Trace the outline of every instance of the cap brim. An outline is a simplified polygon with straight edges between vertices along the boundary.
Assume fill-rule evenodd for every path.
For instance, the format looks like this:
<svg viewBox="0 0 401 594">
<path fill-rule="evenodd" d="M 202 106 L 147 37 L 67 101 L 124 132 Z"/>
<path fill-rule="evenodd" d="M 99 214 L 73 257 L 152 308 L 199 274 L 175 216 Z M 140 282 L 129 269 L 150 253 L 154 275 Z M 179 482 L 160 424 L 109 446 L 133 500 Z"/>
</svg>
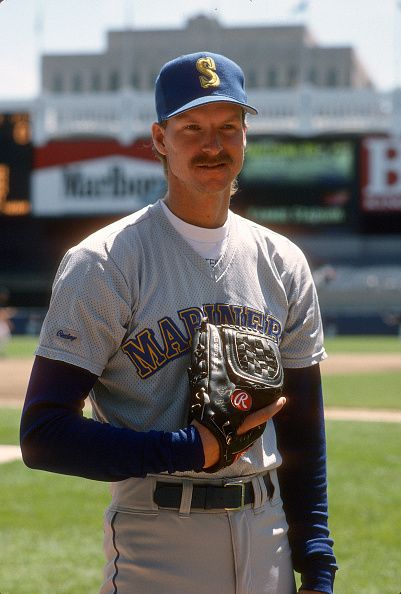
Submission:
<svg viewBox="0 0 401 594">
<path fill-rule="evenodd" d="M 182 106 L 178 109 L 162 117 L 161 120 L 166 120 L 187 111 L 205 104 L 220 102 L 226 102 L 238 105 L 242 107 L 246 112 L 256 116 L 259 112 L 253 107 L 247 104 L 238 101 L 232 98 L 221 95 L 210 95 L 204 97 L 198 98 Z"/>
</svg>

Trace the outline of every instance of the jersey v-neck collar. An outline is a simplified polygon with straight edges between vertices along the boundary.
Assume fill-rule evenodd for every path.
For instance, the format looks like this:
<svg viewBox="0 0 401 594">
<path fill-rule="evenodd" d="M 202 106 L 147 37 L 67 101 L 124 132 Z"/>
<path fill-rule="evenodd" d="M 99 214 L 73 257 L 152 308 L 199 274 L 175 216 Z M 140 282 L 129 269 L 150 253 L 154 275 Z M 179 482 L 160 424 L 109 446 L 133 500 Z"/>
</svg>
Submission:
<svg viewBox="0 0 401 594">
<path fill-rule="evenodd" d="M 223 226 L 216 228 L 204 228 L 187 223 L 175 215 L 161 199 L 160 203 L 161 207 L 167 218 L 178 232 L 191 244 L 191 242 L 196 242 L 202 244 L 215 244 L 224 241 L 228 235 L 229 227 L 229 216 Z"/>
<path fill-rule="evenodd" d="M 217 282 L 222 278 L 233 260 L 237 246 L 237 239 L 235 231 L 236 222 L 234 213 L 230 213 L 228 221 L 229 225 L 227 247 L 213 268 L 208 263 L 205 259 L 196 252 L 193 248 L 174 227 L 167 217 L 159 199 L 159 201 L 152 205 L 149 210 L 150 214 L 157 222 L 161 227 L 164 233 L 171 238 L 177 246 L 177 248 L 183 256 L 190 260 L 192 264 L 202 271 L 207 276 L 213 279 Z"/>
</svg>

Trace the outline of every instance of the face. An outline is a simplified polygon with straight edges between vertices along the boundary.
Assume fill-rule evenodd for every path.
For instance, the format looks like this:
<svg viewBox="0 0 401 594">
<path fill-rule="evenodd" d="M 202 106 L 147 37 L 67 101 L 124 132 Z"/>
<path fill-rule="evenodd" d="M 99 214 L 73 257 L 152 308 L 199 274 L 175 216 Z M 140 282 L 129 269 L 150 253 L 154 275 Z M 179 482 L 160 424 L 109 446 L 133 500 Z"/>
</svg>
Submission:
<svg viewBox="0 0 401 594">
<path fill-rule="evenodd" d="M 245 127 L 242 110 L 240 106 L 228 103 L 220 102 L 203 105 L 168 119 L 165 128 L 155 123 L 153 129 L 153 138 L 157 150 L 167 158 L 167 172 L 170 191 L 176 191 L 180 188 L 187 191 L 206 193 L 214 193 L 230 190 L 231 184 L 242 168 L 246 142 Z"/>
</svg>

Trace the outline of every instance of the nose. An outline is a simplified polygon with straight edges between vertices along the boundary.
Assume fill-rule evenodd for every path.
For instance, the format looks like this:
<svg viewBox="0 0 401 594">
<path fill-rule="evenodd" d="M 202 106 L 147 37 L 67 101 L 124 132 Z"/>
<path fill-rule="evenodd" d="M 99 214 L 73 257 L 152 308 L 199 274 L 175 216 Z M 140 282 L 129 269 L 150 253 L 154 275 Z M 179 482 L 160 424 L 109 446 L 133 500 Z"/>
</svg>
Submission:
<svg viewBox="0 0 401 594">
<path fill-rule="evenodd" d="M 205 132 L 204 141 L 203 140 L 202 150 L 208 154 L 213 154 L 213 155 L 217 154 L 222 150 L 222 146 L 220 136 L 218 131 L 212 129 Z"/>
</svg>

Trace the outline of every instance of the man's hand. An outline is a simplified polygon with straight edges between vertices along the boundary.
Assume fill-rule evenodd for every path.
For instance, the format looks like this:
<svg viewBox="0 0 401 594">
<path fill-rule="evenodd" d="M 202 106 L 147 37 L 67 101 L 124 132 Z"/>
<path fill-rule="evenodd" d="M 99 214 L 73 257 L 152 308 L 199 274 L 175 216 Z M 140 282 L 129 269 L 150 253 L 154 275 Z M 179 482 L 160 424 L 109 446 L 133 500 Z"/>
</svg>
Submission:
<svg viewBox="0 0 401 594">
<path fill-rule="evenodd" d="M 253 428 L 266 422 L 281 410 L 286 401 L 285 397 L 281 397 L 269 405 L 250 414 L 239 428 L 237 432 L 239 434 L 243 434 Z M 201 437 L 205 459 L 204 468 L 212 467 L 219 460 L 220 454 L 219 444 L 217 440 L 209 429 L 199 423 L 195 419 L 191 422 L 197 429 Z M 304 591 L 302 592 L 306 593 L 309 591 Z M 315 592 L 314 594 L 320 594 Z"/>
</svg>

